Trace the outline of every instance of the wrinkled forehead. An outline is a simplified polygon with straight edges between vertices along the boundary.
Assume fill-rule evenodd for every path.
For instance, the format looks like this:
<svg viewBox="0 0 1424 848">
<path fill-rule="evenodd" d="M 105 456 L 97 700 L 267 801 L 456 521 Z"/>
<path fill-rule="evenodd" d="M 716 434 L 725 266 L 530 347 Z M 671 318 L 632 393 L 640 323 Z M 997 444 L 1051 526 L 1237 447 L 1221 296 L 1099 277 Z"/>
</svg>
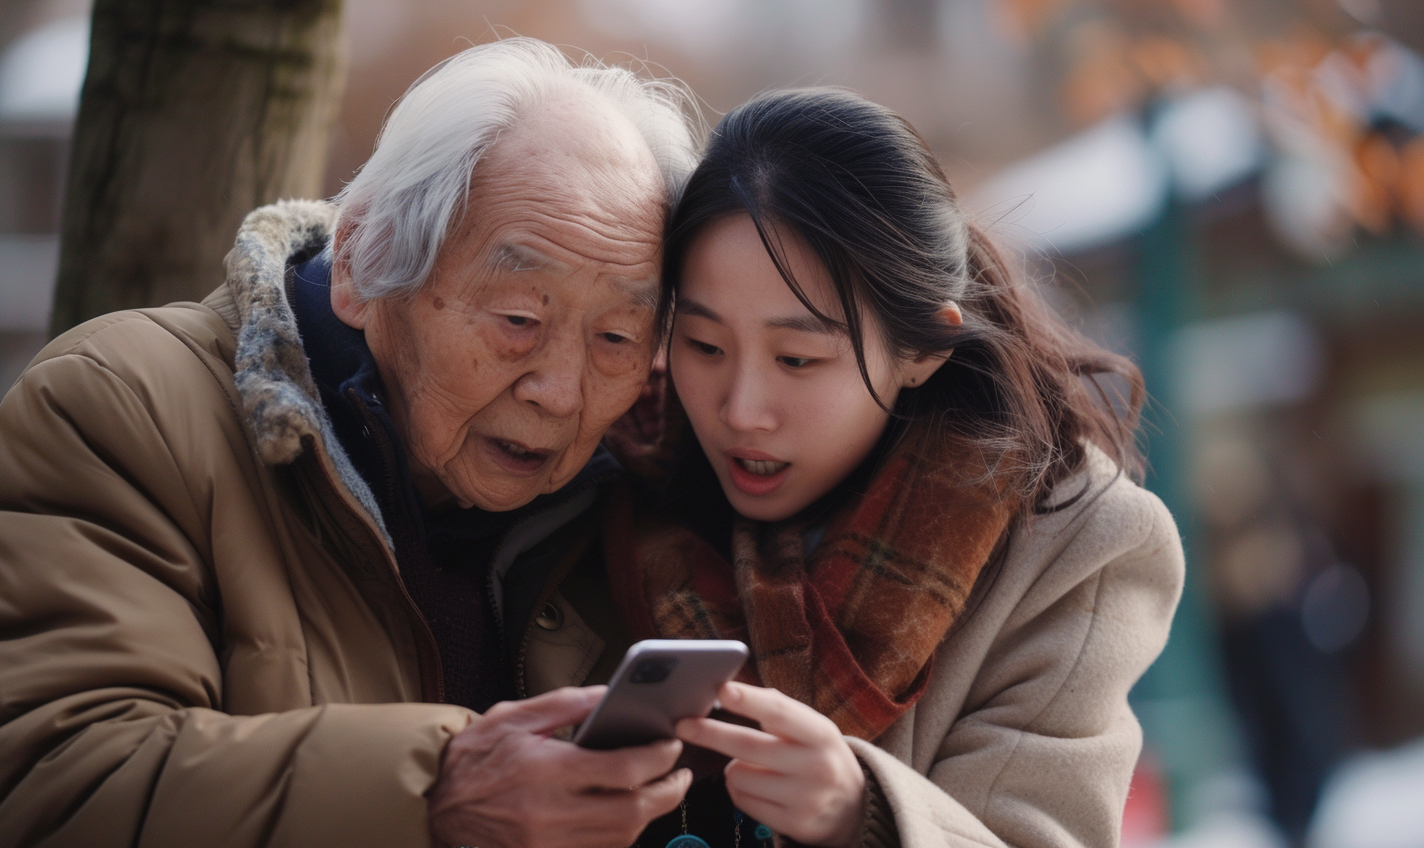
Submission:
<svg viewBox="0 0 1424 848">
<path fill-rule="evenodd" d="M 485 258 L 485 270 L 493 275 L 506 274 L 516 278 L 522 274 L 539 275 L 557 278 L 572 276 L 590 265 L 579 262 L 583 257 L 573 257 L 573 262 L 550 254 L 527 243 L 502 242 L 494 245 Z M 595 281 L 608 283 L 626 301 L 639 309 L 655 310 L 659 304 L 661 290 L 658 277 L 658 263 L 656 255 L 651 261 L 644 261 L 631 265 L 608 263 L 594 263 Z"/>
<path fill-rule="evenodd" d="M 624 215 L 631 224 L 661 227 L 667 195 L 658 163 L 636 126 L 601 97 L 574 98 L 568 95 L 526 108 L 496 139 L 474 171 L 471 189 L 477 194 L 486 186 L 492 191 L 515 185 L 540 200 L 609 215 Z"/>
<path fill-rule="evenodd" d="M 656 278 L 667 197 L 656 162 L 642 137 L 626 118 L 594 104 L 573 104 L 557 109 L 536 107 L 502 134 L 475 169 L 471 185 L 469 223 L 483 231 L 488 260 L 521 267 L 596 264 L 606 266 L 606 272 L 634 279 Z"/>
</svg>

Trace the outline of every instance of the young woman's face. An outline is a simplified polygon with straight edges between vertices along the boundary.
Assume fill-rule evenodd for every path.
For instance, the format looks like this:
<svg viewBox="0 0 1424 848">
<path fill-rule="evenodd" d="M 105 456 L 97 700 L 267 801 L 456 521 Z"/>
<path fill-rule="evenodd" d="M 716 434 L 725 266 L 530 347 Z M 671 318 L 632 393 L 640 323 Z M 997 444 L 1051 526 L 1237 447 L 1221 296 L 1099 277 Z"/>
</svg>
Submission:
<svg viewBox="0 0 1424 848">
<path fill-rule="evenodd" d="M 890 420 L 864 383 L 848 336 L 816 318 L 786 285 L 766 251 L 749 216 L 737 215 L 714 222 L 694 239 L 683 266 L 670 353 L 670 372 L 697 436 L 733 508 L 742 515 L 762 522 L 789 518 L 833 489 L 868 455 Z M 797 238 L 785 237 L 787 268 L 821 313 L 840 319 L 841 312 L 829 275 L 812 251 Z M 878 326 L 866 315 L 864 346 L 870 378 L 884 404 L 892 407 L 908 373 L 887 352 Z"/>
</svg>

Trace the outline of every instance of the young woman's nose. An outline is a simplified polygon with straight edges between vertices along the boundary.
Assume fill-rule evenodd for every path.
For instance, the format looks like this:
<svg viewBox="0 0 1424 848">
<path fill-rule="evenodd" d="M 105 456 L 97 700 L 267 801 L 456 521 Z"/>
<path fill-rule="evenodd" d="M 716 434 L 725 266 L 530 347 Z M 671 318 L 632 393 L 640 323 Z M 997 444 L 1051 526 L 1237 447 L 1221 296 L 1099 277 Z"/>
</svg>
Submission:
<svg viewBox="0 0 1424 848">
<path fill-rule="evenodd" d="M 776 418 L 770 386 L 753 369 L 741 368 L 733 372 L 721 406 L 720 415 L 722 422 L 733 430 L 742 432 L 775 430 Z"/>
</svg>

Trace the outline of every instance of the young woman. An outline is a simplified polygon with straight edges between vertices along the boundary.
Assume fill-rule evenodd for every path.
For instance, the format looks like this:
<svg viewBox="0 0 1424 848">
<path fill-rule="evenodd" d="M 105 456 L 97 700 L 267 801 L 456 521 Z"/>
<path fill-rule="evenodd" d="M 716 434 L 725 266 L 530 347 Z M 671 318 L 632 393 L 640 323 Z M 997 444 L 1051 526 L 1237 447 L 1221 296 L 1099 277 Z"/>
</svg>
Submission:
<svg viewBox="0 0 1424 848">
<path fill-rule="evenodd" d="M 1182 582 L 1182 553 L 1174 525 L 1159 501 L 1129 480 L 1141 468 L 1132 433 L 1142 393 L 1140 374 L 1130 363 L 1097 347 L 1056 319 L 971 222 L 923 140 L 898 115 L 844 91 L 810 90 L 765 95 L 725 116 L 671 218 L 665 250 L 665 282 L 675 303 L 668 358 L 672 387 L 657 445 L 623 449 L 642 479 L 614 505 L 606 549 L 615 596 L 635 637 L 741 638 L 753 651 L 742 681 L 724 688 L 721 705 L 760 727 L 707 719 L 682 722 L 680 738 L 731 758 L 720 779 L 699 784 L 664 831 L 689 833 L 715 845 L 779 835 L 807 845 L 1114 846 L 1141 735 L 1126 693 L 1163 646 Z M 1104 375 L 1128 387 L 1125 401 L 1105 390 Z M 667 833 L 639 843 L 660 848 Z"/>
</svg>

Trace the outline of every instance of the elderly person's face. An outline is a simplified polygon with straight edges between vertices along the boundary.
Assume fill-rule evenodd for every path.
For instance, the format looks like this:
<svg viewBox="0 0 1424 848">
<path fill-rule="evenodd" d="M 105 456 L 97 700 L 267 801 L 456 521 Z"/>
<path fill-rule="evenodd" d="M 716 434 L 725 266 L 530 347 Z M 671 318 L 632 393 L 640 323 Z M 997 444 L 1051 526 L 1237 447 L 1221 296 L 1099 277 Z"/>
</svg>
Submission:
<svg viewBox="0 0 1424 848">
<path fill-rule="evenodd" d="M 632 124 L 591 98 L 569 97 L 532 109 L 501 135 L 475 169 L 467 214 L 446 238 L 430 278 L 416 296 L 356 301 L 337 268 L 332 303 L 343 322 L 363 329 L 387 391 L 394 420 L 407 449 L 416 486 L 432 506 L 449 500 L 490 510 L 510 510 L 567 483 L 587 462 L 607 427 L 632 405 L 646 379 L 656 344 L 653 329 L 665 195 L 655 160 Z"/>
</svg>

